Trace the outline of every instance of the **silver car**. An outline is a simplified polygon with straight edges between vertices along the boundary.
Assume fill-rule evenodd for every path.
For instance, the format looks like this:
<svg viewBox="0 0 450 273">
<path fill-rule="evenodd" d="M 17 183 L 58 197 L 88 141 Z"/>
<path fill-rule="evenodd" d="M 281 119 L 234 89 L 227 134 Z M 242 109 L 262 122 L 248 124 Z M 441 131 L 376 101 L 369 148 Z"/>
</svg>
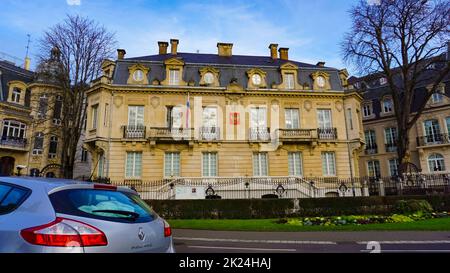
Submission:
<svg viewBox="0 0 450 273">
<path fill-rule="evenodd" d="M 113 252 L 117 253 L 146 252 L 173 253 L 174 249 L 171 229 L 167 222 L 156 214 L 138 195 L 135 191 L 125 187 L 118 187 L 110 185 L 59 179 L 20 177 L 0 177 L 0 252 L 23 252 L 30 253 L 73 252 L 96 253 Z"/>
</svg>

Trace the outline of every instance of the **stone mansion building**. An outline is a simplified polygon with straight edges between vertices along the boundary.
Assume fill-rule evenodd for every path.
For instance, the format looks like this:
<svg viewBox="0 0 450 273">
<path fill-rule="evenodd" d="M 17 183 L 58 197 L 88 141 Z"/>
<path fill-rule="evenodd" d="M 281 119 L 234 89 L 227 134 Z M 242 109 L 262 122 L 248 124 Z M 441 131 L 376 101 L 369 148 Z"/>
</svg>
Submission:
<svg viewBox="0 0 450 273">
<path fill-rule="evenodd" d="M 281 177 L 294 176 L 346 178 L 359 176 L 359 158 L 364 146 L 363 126 L 360 112 L 362 96 L 348 86 L 348 72 L 325 66 L 324 62 L 309 64 L 289 59 L 289 48 L 278 48 L 277 44 L 270 44 L 267 56 L 233 55 L 233 43 L 217 43 L 217 54 L 183 53 L 178 51 L 179 41 L 174 39 L 169 42 L 158 42 L 159 54 L 126 59 L 126 51 L 119 48 L 117 60 L 105 60 L 102 65 L 103 75 L 93 83 L 87 94 L 87 127 L 84 147 L 92 154 L 92 168 L 95 178 L 107 177 L 114 181 L 147 181 L 181 177 Z"/>
</svg>

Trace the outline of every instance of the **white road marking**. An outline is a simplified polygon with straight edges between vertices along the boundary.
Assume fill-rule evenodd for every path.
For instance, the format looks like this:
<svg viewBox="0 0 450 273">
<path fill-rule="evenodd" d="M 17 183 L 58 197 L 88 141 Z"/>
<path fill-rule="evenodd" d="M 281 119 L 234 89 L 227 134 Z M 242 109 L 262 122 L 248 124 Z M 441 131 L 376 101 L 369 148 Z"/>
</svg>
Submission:
<svg viewBox="0 0 450 273">
<path fill-rule="evenodd" d="M 395 253 L 412 252 L 433 252 L 446 253 L 450 253 L 450 250 L 380 250 L 380 253 L 392 252 Z M 361 250 L 361 252 L 365 252 L 369 253 L 372 251 L 370 250 Z"/>
<path fill-rule="evenodd" d="M 450 240 L 431 240 L 425 241 L 427 240 L 417 241 L 408 240 L 405 240 L 401 241 L 375 241 L 381 244 L 450 244 Z M 370 242 L 361 241 L 356 243 L 360 244 L 367 244 Z"/>
<path fill-rule="evenodd" d="M 238 250 L 244 250 L 263 251 L 268 251 L 270 252 L 275 251 L 279 251 L 296 252 L 296 249 L 276 249 L 258 248 L 250 248 L 232 247 L 223 247 L 205 246 L 188 246 L 188 248 L 192 248 L 211 249 L 219 249 Z"/>
<path fill-rule="evenodd" d="M 195 241 L 216 242 L 224 242 L 245 243 L 256 243 L 277 244 L 308 244 L 329 245 L 334 245 L 338 244 L 336 242 L 328 241 L 303 241 L 281 240 L 255 240 L 235 239 L 231 239 L 209 238 L 201 238 L 179 237 L 174 237 L 175 240 Z"/>
</svg>

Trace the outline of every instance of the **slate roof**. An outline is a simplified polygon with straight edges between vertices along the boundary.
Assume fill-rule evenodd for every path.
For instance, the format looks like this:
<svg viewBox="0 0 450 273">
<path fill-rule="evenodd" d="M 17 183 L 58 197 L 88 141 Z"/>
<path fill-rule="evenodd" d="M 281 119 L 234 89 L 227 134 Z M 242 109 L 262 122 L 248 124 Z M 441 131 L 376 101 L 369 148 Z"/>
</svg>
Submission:
<svg viewBox="0 0 450 273">
<path fill-rule="evenodd" d="M 185 65 L 183 71 L 183 80 L 186 82 L 195 81 L 195 86 L 199 86 L 200 78 L 199 69 L 210 66 L 220 70 L 220 87 L 227 87 L 233 78 L 237 79 L 237 83 L 247 88 L 248 79 L 246 72 L 252 68 L 258 68 L 266 72 L 266 80 L 268 88 L 273 84 L 281 84 L 280 66 L 288 62 L 299 66 L 298 80 L 299 84 L 308 83 L 311 88 L 312 80 L 309 74 L 319 70 L 328 72 L 330 75 L 330 82 L 332 90 L 343 90 L 339 77 L 339 70 L 335 68 L 325 67 L 289 60 L 273 59 L 268 56 L 254 56 L 234 55 L 230 57 L 225 57 L 214 54 L 186 53 L 180 52 L 175 56 L 171 54 L 166 54 L 127 58 L 123 60 L 117 60 L 117 63 L 113 80 L 114 84 L 126 84 L 129 76 L 128 67 L 136 63 L 141 63 L 150 68 L 148 79 L 150 83 L 156 79 L 160 81 L 164 80 L 166 76 L 165 74 L 164 61 L 171 58 L 175 57 L 184 61 Z"/>
<path fill-rule="evenodd" d="M 375 115 L 375 119 L 379 119 L 381 116 L 381 102 L 384 96 L 390 94 L 390 90 L 388 84 L 380 85 L 379 79 L 384 75 L 381 73 L 373 73 L 359 78 L 353 76 L 349 78 L 348 83 L 354 85 L 358 83 L 364 83 L 366 88 L 359 88 L 359 92 L 363 97 L 365 102 L 372 102 L 372 108 Z M 415 90 L 412 106 L 412 112 L 416 112 L 424 100 L 428 91 L 427 92 L 426 86 L 432 83 L 432 79 L 436 74 L 436 70 L 443 67 L 444 63 L 443 61 L 434 69 L 424 70 L 420 77 L 420 83 Z M 450 73 L 442 81 L 445 85 L 445 95 L 450 98 Z M 402 79 L 399 73 L 393 78 L 397 86 L 401 86 Z M 440 55 L 432 58 L 444 58 L 445 54 Z M 398 68 L 394 68 L 393 72 L 399 69 Z"/>
<path fill-rule="evenodd" d="M 0 61 L 0 101 L 6 101 L 8 97 L 9 88 L 8 87 L 8 83 L 15 80 L 20 81 L 27 83 L 33 81 L 34 76 L 34 72 L 26 70 L 22 68 L 18 67 L 11 63 L 6 61 Z"/>
</svg>

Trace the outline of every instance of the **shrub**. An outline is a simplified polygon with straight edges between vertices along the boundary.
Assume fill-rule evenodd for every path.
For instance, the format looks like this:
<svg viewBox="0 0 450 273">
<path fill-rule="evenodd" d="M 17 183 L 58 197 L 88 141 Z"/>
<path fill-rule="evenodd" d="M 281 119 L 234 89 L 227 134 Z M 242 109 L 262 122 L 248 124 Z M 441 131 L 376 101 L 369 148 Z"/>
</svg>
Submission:
<svg viewBox="0 0 450 273">
<path fill-rule="evenodd" d="M 421 200 L 411 199 L 409 200 L 400 200 L 395 203 L 394 210 L 396 213 L 405 214 L 413 214 L 418 212 L 427 213 L 431 213 L 433 210 L 433 208 L 428 201 L 424 200 Z"/>
<path fill-rule="evenodd" d="M 409 217 L 405 215 L 393 214 L 395 215 L 393 215 L 389 218 L 390 222 L 397 223 L 409 222 L 413 222 L 414 220 Z"/>
</svg>

